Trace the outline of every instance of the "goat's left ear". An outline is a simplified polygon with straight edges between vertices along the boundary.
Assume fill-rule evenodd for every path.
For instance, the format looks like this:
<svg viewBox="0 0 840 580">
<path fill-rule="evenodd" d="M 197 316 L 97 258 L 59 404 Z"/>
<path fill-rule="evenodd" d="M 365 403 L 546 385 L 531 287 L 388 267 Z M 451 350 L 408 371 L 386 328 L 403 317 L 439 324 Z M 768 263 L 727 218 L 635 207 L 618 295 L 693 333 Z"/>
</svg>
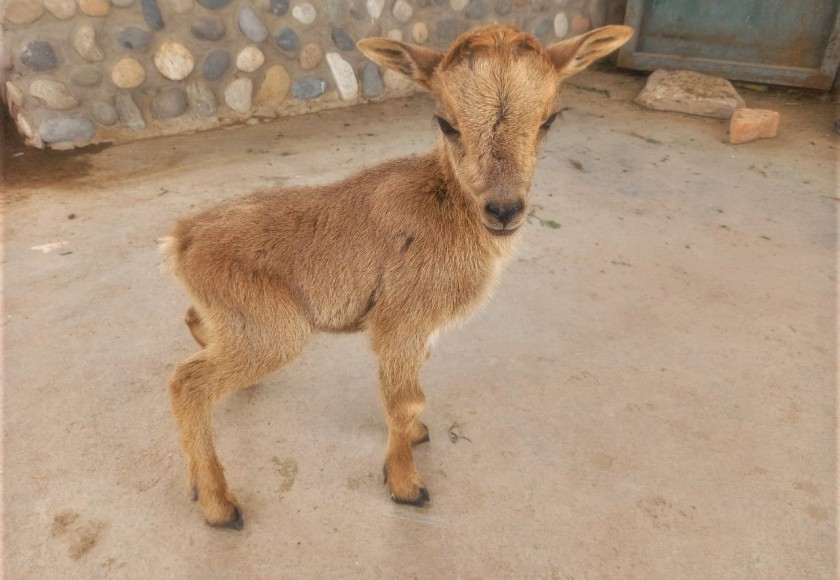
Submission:
<svg viewBox="0 0 840 580">
<path fill-rule="evenodd" d="M 612 25 L 599 28 L 582 35 L 565 40 L 548 47 L 546 51 L 554 64 L 561 78 L 567 78 L 584 70 L 595 61 L 622 46 L 632 37 L 634 30 L 627 26 Z"/>
<path fill-rule="evenodd" d="M 435 69 L 443 57 L 443 53 L 415 45 L 411 45 L 386 38 L 368 38 L 358 42 L 357 46 L 362 53 L 376 63 L 402 74 L 425 88 L 430 89 L 430 81 Z"/>
</svg>

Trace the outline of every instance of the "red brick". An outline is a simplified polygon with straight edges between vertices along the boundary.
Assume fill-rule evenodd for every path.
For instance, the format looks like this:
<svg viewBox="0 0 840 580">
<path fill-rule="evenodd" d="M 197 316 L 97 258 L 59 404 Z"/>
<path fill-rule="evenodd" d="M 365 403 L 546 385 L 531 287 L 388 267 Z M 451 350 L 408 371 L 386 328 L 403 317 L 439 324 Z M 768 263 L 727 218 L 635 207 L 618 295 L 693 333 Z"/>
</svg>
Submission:
<svg viewBox="0 0 840 580">
<path fill-rule="evenodd" d="M 740 108 L 735 110 L 730 121 L 730 132 L 729 139 L 731 143 L 744 143 L 761 138 L 771 138 L 776 136 L 778 129 L 780 115 L 777 111 L 757 109 Z"/>
</svg>

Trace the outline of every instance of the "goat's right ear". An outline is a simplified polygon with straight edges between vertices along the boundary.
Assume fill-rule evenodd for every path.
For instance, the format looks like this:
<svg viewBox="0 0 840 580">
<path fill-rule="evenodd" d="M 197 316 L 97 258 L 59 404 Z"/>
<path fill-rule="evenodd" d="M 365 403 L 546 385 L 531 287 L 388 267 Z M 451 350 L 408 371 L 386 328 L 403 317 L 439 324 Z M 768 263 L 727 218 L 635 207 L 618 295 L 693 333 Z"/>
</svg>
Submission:
<svg viewBox="0 0 840 580">
<path fill-rule="evenodd" d="M 358 42 L 357 46 L 362 53 L 377 64 L 395 71 L 426 88 L 430 89 L 430 81 L 437 66 L 443 58 L 443 53 L 422 47 L 408 44 L 386 38 L 368 38 Z"/>
</svg>

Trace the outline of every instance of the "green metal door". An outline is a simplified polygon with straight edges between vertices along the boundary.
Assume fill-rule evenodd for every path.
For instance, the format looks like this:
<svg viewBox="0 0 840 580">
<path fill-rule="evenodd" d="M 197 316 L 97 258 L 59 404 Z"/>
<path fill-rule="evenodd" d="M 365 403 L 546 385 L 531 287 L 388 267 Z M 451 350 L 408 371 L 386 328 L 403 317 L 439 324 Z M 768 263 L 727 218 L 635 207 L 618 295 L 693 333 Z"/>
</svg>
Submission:
<svg viewBox="0 0 840 580">
<path fill-rule="evenodd" d="M 619 52 L 619 66 L 649 71 L 660 68 L 694 70 L 733 79 L 824 89 L 830 89 L 840 62 L 840 2 L 836 0 L 628 0 L 625 23 L 637 29 L 634 38 Z"/>
</svg>

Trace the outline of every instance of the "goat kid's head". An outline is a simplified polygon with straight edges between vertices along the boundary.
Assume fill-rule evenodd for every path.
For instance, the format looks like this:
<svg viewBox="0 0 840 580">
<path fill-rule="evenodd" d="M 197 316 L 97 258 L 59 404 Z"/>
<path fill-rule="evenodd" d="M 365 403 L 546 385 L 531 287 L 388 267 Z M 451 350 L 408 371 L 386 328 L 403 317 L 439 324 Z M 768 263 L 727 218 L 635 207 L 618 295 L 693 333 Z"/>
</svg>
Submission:
<svg viewBox="0 0 840 580">
<path fill-rule="evenodd" d="M 445 53 L 384 38 L 373 38 L 359 41 L 359 49 L 374 62 L 402 74 L 430 91 L 436 100 L 435 119 L 441 130 L 443 144 L 449 163 L 460 186 L 474 197 L 479 206 L 484 226 L 494 235 L 507 235 L 516 231 L 526 218 L 531 182 L 538 149 L 548 130 L 560 111 L 560 85 L 563 80 L 583 70 L 595 61 L 623 45 L 633 34 L 633 29 L 625 26 L 607 26 L 544 48 L 530 35 L 505 25 L 478 28 L 462 34 Z"/>
</svg>

